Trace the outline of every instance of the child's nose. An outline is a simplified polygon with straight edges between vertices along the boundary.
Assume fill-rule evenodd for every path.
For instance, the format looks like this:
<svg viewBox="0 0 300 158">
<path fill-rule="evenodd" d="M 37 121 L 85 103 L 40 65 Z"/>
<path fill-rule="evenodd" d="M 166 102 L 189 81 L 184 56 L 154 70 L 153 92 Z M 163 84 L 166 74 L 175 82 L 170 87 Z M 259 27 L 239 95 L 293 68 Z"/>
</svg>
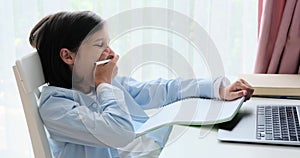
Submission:
<svg viewBox="0 0 300 158">
<path fill-rule="evenodd" d="M 108 46 L 104 51 L 108 53 L 110 53 L 110 48 Z"/>
</svg>

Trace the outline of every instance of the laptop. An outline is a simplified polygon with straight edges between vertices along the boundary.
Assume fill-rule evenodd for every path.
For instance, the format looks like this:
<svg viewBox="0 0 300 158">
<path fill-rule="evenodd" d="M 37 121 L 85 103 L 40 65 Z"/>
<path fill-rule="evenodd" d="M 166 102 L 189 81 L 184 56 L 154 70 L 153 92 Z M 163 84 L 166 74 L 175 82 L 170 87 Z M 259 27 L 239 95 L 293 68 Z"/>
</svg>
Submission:
<svg viewBox="0 0 300 158">
<path fill-rule="evenodd" d="M 300 104 L 276 104 L 257 104 L 259 105 L 250 104 L 245 107 L 243 111 L 240 111 L 238 115 L 234 118 L 231 124 L 227 124 L 220 126 L 218 133 L 218 140 L 222 141 L 237 142 L 259 143 L 268 144 L 291 145 L 296 146 L 300 146 L 300 127 L 299 123 L 300 117 Z"/>
</svg>

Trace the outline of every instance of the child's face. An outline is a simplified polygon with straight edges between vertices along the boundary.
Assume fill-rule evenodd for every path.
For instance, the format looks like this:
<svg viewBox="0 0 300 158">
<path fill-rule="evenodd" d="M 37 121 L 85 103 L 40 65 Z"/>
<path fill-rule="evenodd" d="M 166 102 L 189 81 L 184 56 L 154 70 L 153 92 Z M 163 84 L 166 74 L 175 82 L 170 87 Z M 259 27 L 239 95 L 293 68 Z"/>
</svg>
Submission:
<svg viewBox="0 0 300 158">
<path fill-rule="evenodd" d="M 94 81 L 94 77 L 95 63 L 100 57 L 102 53 L 106 51 L 108 53 L 114 53 L 108 49 L 109 45 L 108 46 L 109 40 L 108 32 L 105 26 L 102 29 L 86 37 L 81 44 L 77 53 L 75 63 L 73 69 L 73 75 L 72 82 L 73 80 L 73 85 L 77 87 L 94 87 L 95 82 Z"/>
</svg>

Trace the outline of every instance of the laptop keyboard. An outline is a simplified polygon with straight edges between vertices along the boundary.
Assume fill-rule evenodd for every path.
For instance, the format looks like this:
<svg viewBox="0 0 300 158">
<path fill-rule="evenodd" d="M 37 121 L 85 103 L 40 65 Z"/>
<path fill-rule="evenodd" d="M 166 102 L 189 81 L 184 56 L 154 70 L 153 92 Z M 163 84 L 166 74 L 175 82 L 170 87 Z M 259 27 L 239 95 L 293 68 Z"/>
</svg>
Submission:
<svg viewBox="0 0 300 158">
<path fill-rule="evenodd" d="M 296 106 L 267 106 L 263 105 L 265 106 L 257 106 L 257 129 L 256 127 L 257 136 L 256 134 L 257 139 L 262 140 L 272 140 L 293 141 L 300 141 L 300 129 L 298 115 Z"/>
</svg>

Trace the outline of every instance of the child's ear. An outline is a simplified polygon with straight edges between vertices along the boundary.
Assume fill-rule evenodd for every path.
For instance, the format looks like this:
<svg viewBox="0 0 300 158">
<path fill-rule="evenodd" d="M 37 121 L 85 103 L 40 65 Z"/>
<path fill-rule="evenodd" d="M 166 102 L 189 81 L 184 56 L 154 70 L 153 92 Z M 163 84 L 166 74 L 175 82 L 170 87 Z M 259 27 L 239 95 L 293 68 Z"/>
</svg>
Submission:
<svg viewBox="0 0 300 158">
<path fill-rule="evenodd" d="M 74 65 L 76 54 L 77 53 L 72 52 L 68 49 L 66 48 L 62 48 L 60 51 L 60 56 L 63 61 L 67 64 L 70 65 Z"/>
</svg>

